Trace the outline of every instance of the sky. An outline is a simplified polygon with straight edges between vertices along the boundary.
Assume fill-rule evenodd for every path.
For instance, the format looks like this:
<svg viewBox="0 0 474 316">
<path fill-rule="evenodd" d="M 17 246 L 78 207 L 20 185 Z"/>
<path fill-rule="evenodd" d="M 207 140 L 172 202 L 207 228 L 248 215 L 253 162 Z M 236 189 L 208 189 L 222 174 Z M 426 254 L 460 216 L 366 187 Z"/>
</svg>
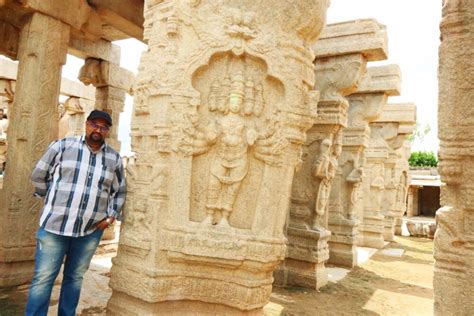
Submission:
<svg viewBox="0 0 474 316">
<path fill-rule="evenodd" d="M 439 145 L 437 137 L 437 110 L 438 86 L 437 77 L 439 34 L 439 24 L 441 16 L 441 0 L 332 0 L 327 15 L 327 22 L 331 23 L 359 19 L 373 18 L 387 27 L 389 57 L 387 61 L 369 63 L 368 66 L 388 64 L 399 64 L 402 74 L 402 84 L 401 97 L 389 97 L 389 103 L 398 103 L 407 102 L 417 104 L 417 121 L 422 129 L 428 125 L 431 129 L 422 142 L 417 138 L 412 146 L 412 151 L 421 150 L 427 150 L 437 152 Z M 114 42 L 122 47 L 121 66 L 137 73 L 141 52 L 146 49 L 146 45 L 133 39 Z M 130 140 L 129 133 L 133 101 L 133 97 L 127 96 L 125 109 L 121 116 L 120 123 L 119 138 L 122 142 L 122 154 L 130 154 Z M 77 74 L 84 61 L 68 55 L 67 63 L 63 68 L 63 76 L 73 80 L 77 80 Z"/>
</svg>

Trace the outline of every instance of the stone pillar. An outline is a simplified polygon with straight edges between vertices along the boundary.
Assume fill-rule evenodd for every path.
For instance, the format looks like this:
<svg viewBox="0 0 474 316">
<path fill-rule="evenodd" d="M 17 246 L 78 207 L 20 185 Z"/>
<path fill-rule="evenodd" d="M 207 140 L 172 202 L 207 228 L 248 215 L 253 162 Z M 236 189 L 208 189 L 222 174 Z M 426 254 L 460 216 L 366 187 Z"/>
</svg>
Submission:
<svg viewBox="0 0 474 316">
<path fill-rule="evenodd" d="M 286 259 L 275 273 L 275 283 L 282 286 L 293 285 L 319 289 L 327 283 L 327 274 L 324 263 L 329 259 L 328 242 L 331 234 L 328 228 L 328 209 L 332 183 L 339 171 L 338 162 L 342 147 L 342 129 L 347 126 L 348 101 L 343 97 L 355 91 L 365 72 L 367 62 L 373 60 L 381 60 L 386 58 L 386 36 L 385 27 L 372 20 L 356 20 L 327 26 L 314 47 L 315 55 L 316 88 L 322 92 L 318 106 L 318 119 L 309 132 L 303 151 L 303 159 L 301 168 L 296 174 L 293 183 L 290 210 L 290 219 L 287 231 L 288 245 Z"/>
<path fill-rule="evenodd" d="M 9 120 L 8 139 L 9 149 L 4 180 L 4 187 L 0 192 L 0 286 L 10 286 L 24 283 L 29 281 L 33 272 L 35 241 L 35 233 L 38 227 L 38 221 L 41 200 L 32 196 L 33 188 L 29 180 L 33 166 L 42 155 L 51 141 L 57 137 L 58 114 L 57 109 L 60 83 L 61 67 L 65 63 L 69 34 L 69 27 L 61 22 L 50 17 L 34 12 L 21 30 L 18 56 L 19 62 L 18 77 L 14 102 Z"/>
<path fill-rule="evenodd" d="M 225 2 L 205 1 L 175 2 L 148 1 L 145 11 L 145 35 L 150 49 L 142 56 L 132 121 L 132 150 L 138 154 L 135 163 L 127 168 L 129 188 L 118 253 L 113 262 L 111 282 L 113 293 L 108 305 L 108 313 L 115 315 L 143 315 L 152 314 L 175 315 L 260 315 L 271 294 L 274 269 L 285 256 L 285 241 L 284 230 L 294 173 L 306 135 L 315 120 L 319 93 L 313 89 L 315 83 L 313 62 L 314 56 L 309 47 L 316 39 L 325 22 L 327 0 L 282 2 L 267 1 Z"/>
<path fill-rule="evenodd" d="M 91 84 L 96 87 L 95 100 L 95 108 L 108 112 L 111 116 L 114 123 L 111 129 L 108 142 L 113 148 L 119 152 L 121 145 L 118 139 L 118 135 L 119 119 L 125 104 L 126 93 L 131 91 L 132 86 L 134 82 L 134 75 L 129 71 L 120 67 L 117 59 L 116 63 L 106 61 L 94 58 L 87 58 L 84 65 L 80 71 L 79 78 L 83 83 L 87 85 Z M 120 60 L 120 54 L 116 57 Z"/>
<path fill-rule="evenodd" d="M 410 186 L 408 190 L 407 212 L 407 216 L 410 217 L 416 216 L 419 214 L 418 205 L 418 193 L 419 187 L 417 186 Z"/>
<path fill-rule="evenodd" d="M 0 190 L 3 186 L 3 179 L 4 167 L 6 162 L 7 148 L 7 143 L 8 117 L 8 112 L 11 111 L 11 105 L 13 101 L 14 95 L 14 91 L 15 81 L 1 78 L 1 73 L 0 76 L 0 173 L 2 176 L 0 180 Z"/>
<path fill-rule="evenodd" d="M 474 48 L 473 30 L 474 26 L 474 3 L 470 1 L 449 0 L 444 2 L 441 26 L 441 34 L 440 57 L 438 74 L 439 80 L 438 118 L 440 143 L 439 158 L 439 170 L 442 180 L 446 185 L 441 187 L 441 205 L 445 205 L 436 214 L 437 228 L 434 241 L 435 266 L 434 271 L 434 315 L 471 315 L 474 307 L 474 223 L 474 149 L 474 114 L 473 110 L 474 90 L 474 69 L 472 52 Z"/>
<path fill-rule="evenodd" d="M 400 90 L 400 71 L 398 66 L 394 65 L 375 67 L 369 67 L 358 88 L 357 92 L 347 97 L 349 101 L 348 127 L 343 130 L 343 144 L 341 156 L 338 161 L 339 170 L 334 181 L 329 204 L 329 228 L 332 234 L 329 243 L 330 256 L 329 263 L 353 268 L 357 263 L 357 254 L 356 249 L 359 233 L 359 224 L 362 218 L 363 203 L 362 194 L 363 183 L 366 179 L 364 170 L 366 161 L 365 151 L 369 144 L 370 132 L 369 123 L 375 120 L 381 113 L 383 108 L 387 101 L 388 96 L 398 95 Z"/>
<path fill-rule="evenodd" d="M 85 132 L 85 126 L 86 116 L 94 107 L 93 101 L 75 97 L 70 97 L 65 101 L 64 106 L 64 114 L 59 121 L 59 129 L 58 138 L 61 138 L 71 136 L 83 135 Z"/>
<path fill-rule="evenodd" d="M 409 103 L 400 103 L 398 104 L 389 104 L 385 107 L 380 115 L 375 122 L 384 125 L 385 129 L 384 139 L 387 143 L 388 157 L 384 164 L 385 175 L 384 189 L 381 212 L 384 217 L 384 227 L 383 236 L 385 241 L 394 241 L 395 231 L 395 223 L 401 220 L 405 207 L 402 201 L 406 199 L 407 178 L 408 166 L 408 158 L 404 153 L 408 149 L 403 147 L 407 142 L 408 136 L 413 132 L 416 121 L 416 105 Z"/>
<path fill-rule="evenodd" d="M 400 236 L 402 232 L 403 215 L 407 213 L 408 199 L 408 191 L 409 185 L 411 180 L 409 172 L 409 165 L 408 160 L 410 155 L 411 149 L 411 142 L 405 139 L 403 146 L 396 151 L 397 156 L 396 169 L 395 175 L 399 176 L 397 186 L 395 208 L 396 215 L 395 220 L 395 229 L 394 227 L 395 234 Z"/>
</svg>

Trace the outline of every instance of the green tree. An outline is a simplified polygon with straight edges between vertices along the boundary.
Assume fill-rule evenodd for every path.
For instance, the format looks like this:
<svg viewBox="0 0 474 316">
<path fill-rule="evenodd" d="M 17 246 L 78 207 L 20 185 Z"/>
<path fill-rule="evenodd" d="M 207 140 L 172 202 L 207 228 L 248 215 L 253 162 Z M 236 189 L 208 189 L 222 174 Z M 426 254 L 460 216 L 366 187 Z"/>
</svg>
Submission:
<svg viewBox="0 0 474 316">
<path fill-rule="evenodd" d="M 413 132 L 408 138 L 408 140 L 412 143 L 414 143 L 415 140 L 417 140 L 421 143 L 422 143 L 427 134 L 431 131 L 431 127 L 429 123 L 427 123 L 423 126 L 418 122 L 416 122 L 414 131 Z"/>
<path fill-rule="evenodd" d="M 417 152 L 412 152 L 408 160 L 410 166 L 415 167 L 437 167 L 438 163 L 438 160 L 436 156 L 433 152 L 421 151 L 415 151 Z"/>
</svg>

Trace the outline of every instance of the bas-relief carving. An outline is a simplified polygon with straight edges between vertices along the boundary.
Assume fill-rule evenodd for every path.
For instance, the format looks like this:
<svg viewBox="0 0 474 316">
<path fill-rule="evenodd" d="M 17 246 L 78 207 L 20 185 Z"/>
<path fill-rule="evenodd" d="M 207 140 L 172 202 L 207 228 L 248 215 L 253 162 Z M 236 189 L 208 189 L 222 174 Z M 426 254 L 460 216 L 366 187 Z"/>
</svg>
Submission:
<svg viewBox="0 0 474 316">
<path fill-rule="evenodd" d="M 165 302 L 172 296 L 180 300 L 193 299 L 202 304 L 218 303 L 245 311 L 259 310 L 267 301 L 271 288 L 271 272 L 284 255 L 283 228 L 286 216 L 281 210 L 286 206 L 294 168 L 298 160 L 298 149 L 305 139 L 305 132 L 314 120 L 318 93 L 310 88 L 314 85 L 312 56 L 306 44 L 318 34 L 322 26 L 319 21 L 324 15 L 327 1 L 293 3 L 291 8 L 302 14 L 294 18 L 284 15 L 293 22 L 274 26 L 283 17 L 279 6 L 265 6 L 257 2 L 245 6 L 235 3 L 224 5 L 220 2 L 200 1 L 196 2 L 148 2 L 145 14 L 145 34 L 150 49 L 143 54 L 136 89 L 135 111 L 132 120 L 132 149 L 138 155 L 129 177 L 130 192 L 125 210 L 124 233 L 121 237 L 118 257 L 114 262 L 111 284 L 114 291 L 108 311 L 123 312 L 117 307 L 124 297 L 137 296 L 137 290 L 144 295 L 138 298 L 154 303 Z M 156 164 L 162 166 L 162 192 L 156 198 L 160 203 L 153 205 L 149 175 Z M 152 229 L 138 240 L 134 233 L 140 225 L 149 225 L 134 216 L 140 212 L 152 213 Z M 230 300 L 228 296 L 215 292 L 210 286 L 216 288 L 224 286 L 239 299 Z M 121 281 L 128 274 L 142 281 L 138 288 Z M 150 273 L 131 272 L 132 267 L 144 264 Z M 201 282 L 212 274 L 216 283 Z M 196 288 L 201 283 L 199 293 L 179 289 Z M 301 19 L 309 15 L 315 19 Z M 164 285 L 172 282 L 174 287 Z M 144 201 L 136 204 L 137 198 Z"/>
<path fill-rule="evenodd" d="M 290 225 L 311 230 L 326 230 L 327 226 L 326 221 L 326 211 L 328 204 L 331 182 L 336 173 L 337 167 L 337 159 L 338 149 L 332 148 L 339 148 L 339 144 L 332 144 L 333 140 L 329 138 L 318 139 L 313 137 L 322 135 L 315 135 L 309 132 L 309 139 L 307 144 L 303 146 L 302 166 L 300 170 L 296 173 L 292 193 L 290 213 L 292 219 Z"/>
<path fill-rule="evenodd" d="M 201 117 L 207 112 L 208 119 L 204 121 L 198 118 L 194 119 L 194 128 L 183 130 L 186 134 L 180 147 L 186 154 L 189 150 L 193 156 L 203 155 L 196 162 L 195 170 L 201 169 L 198 162 L 208 160 L 209 168 L 208 174 L 203 177 L 208 179 L 206 190 L 202 186 L 201 175 L 195 176 L 194 185 L 195 192 L 204 192 L 195 195 L 193 199 L 197 204 L 196 209 L 205 208 L 206 217 L 202 220 L 204 224 L 217 224 L 221 226 L 229 226 L 229 217 L 232 213 L 242 184 L 253 180 L 247 179 L 251 165 L 259 160 L 264 163 L 276 166 L 281 164 L 281 153 L 288 145 L 288 141 L 280 136 L 273 117 L 265 118 L 259 118 L 265 108 L 263 85 L 244 75 L 240 70 L 231 75 L 226 74 L 222 80 L 217 79 L 207 88 L 209 92 L 207 98 L 207 109 L 200 109 Z M 263 123 L 267 123 L 267 127 L 262 127 Z M 206 81 L 205 74 L 201 80 Z M 192 211 L 191 218 L 195 216 Z M 272 97 L 267 92 L 268 98 Z M 206 107 L 205 103 L 200 106 Z M 238 67 L 237 61 L 234 65 Z M 205 197 L 205 201 L 200 198 Z M 246 226 L 250 226 L 250 221 Z"/>
</svg>

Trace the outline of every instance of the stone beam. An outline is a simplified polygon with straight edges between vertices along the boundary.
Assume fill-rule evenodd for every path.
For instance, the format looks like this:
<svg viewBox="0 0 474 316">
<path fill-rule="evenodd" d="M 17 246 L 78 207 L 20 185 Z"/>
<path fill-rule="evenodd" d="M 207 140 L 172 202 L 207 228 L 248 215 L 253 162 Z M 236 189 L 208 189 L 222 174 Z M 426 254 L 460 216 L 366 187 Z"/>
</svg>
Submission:
<svg viewBox="0 0 474 316">
<path fill-rule="evenodd" d="M 99 59 L 118 64 L 121 56 L 120 47 L 108 41 L 101 39 L 93 41 L 83 38 L 71 37 L 69 44 L 69 53 L 77 57 L 85 60 L 85 59 L 90 57 Z"/>
<path fill-rule="evenodd" d="M 94 7 L 101 18 L 104 21 L 132 37 L 141 40 L 143 39 L 143 31 L 144 17 L 143 13 L 144 7 L 144 0 L 127 0 L 123 1 L 109 0 L 89 0 L 88 3 Z"/>
<path fill-rule="evenodd" d="M 367 68 L 367 72 L 359 84 L 356 94 L 382 92 L 388 96 L 399 96 L 401 92 L 401 73 L 399 65 L 391 64 L 393 65 L 375 66 Z"/>
<path fill-rule="evenodd" d="M 396 122 L 402 124 L 409 124 L 414 125 L 416 122 L 416 105 L 412 103 L 388 103 L 382 110 L 382 112 L 378 118 L 373 122 Z"/>
<path fill-rule="evenodd" d="M 20 5 L 21 9 L 33 12 L 38 12 L 56 19 L 64 23 L 69 25 L 73 28 L 82 32 L 85 36 L 97 39 L 101 37 L 102 33 L 100 18 L 94 10 L 88 5 L 87 1 L 83 0 L 53 1 L 35 0 L 23 0 Z"/>
<path fill-rule="evenodd" d="M 60 94 L 65 96 L 81 98 L 91 100 L 95 100 L 95 91 L 94 87 L 87 87 L 82 84 L 63 77 L 61 80 L 60 90 Z M 17 80 L 18 64 L 4 59 L 0 59 L 0 79 Z"/>
<path fill-rule="evenodd" d="M 4 55 L 12 59 L 17 59 L 18 46 L 20 30 L 16 27 L 6 21 L 0 20 L 0 42 L 2 43 L 0 46 L 0 54 Z"/>
<path fill-rule="evenodd" d="M 387 59 L 387 40 L 386 27 L 380 24 L 376 21 L 372 19 L 363 19 L 331 24 L 327 25 L 313 48 L 316 58 L 321 58 L 329 56 L 352 54 L 357 54 L 362 53 L 368 61 L 375 61 Z"/>
</svg>

